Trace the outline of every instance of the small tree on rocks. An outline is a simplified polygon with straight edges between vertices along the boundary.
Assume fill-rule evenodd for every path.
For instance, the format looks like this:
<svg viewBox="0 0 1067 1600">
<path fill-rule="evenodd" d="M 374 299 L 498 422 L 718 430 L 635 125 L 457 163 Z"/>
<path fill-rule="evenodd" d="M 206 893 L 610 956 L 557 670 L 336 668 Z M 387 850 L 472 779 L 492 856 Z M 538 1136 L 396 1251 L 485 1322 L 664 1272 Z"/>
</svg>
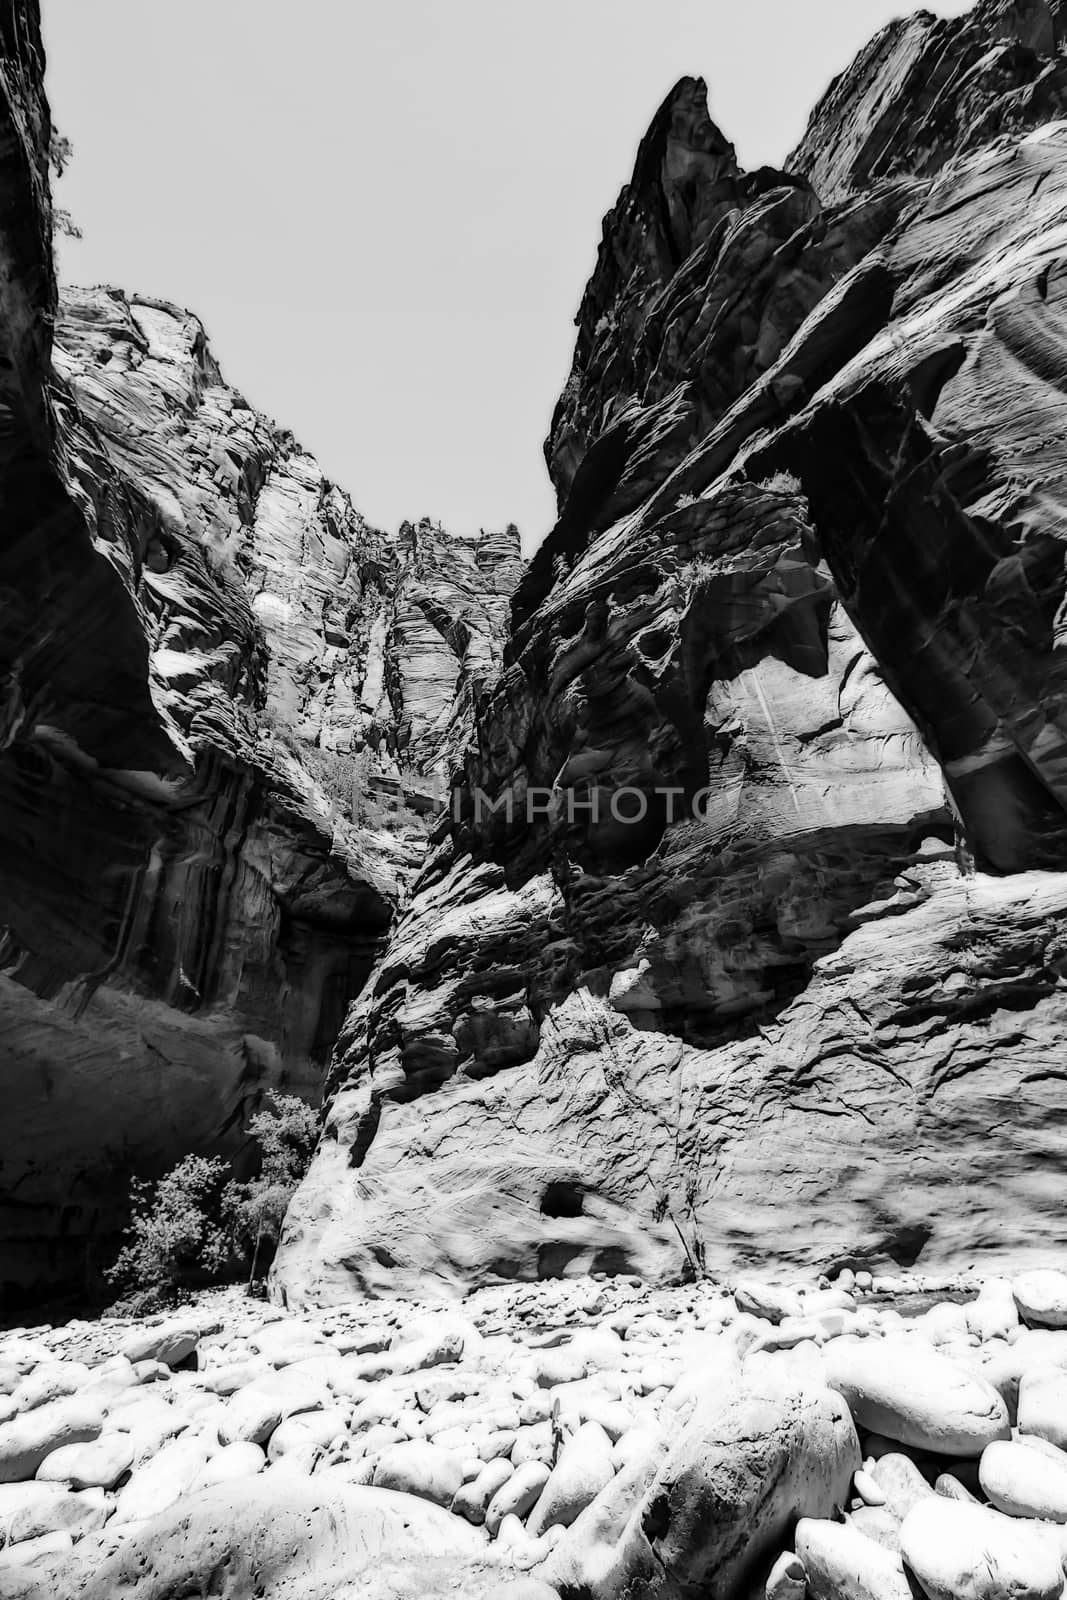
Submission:
<svg viewBox="0 0 1067 1600">
<path fill-rule="evenodd" d="M 261 1149 L 261 1170 L 250 1182 L 230 1181 L 222 1198 L 222 1211 L 231 1240 L 240 1252 L 251 1256 L 249 1289 L 256 1280 L 263 1243 L 276 1249 L 289 1200 L 309 1166 L 317 1138 L 318 1120 L 315 1111 L 296 1096 L 269 1093 L 269 1108 L 254 1115 L 247 1130 Z"/>
<path fill-rule="evenodd" d="M 134 1179 L 131 1191 L 132 1214 L 126 1242 L 112 1267 L 104 1273 L 110 1283 L 124 1291 L 115 1310 L 142 1315 L 178 1299 L 184 1291 L 214 1280 L 223 1271 L 231 1251 L 219 1216 L 227 1169 L 222 1159 L 187 1156 L 156 1183 Z"/>
</svg>

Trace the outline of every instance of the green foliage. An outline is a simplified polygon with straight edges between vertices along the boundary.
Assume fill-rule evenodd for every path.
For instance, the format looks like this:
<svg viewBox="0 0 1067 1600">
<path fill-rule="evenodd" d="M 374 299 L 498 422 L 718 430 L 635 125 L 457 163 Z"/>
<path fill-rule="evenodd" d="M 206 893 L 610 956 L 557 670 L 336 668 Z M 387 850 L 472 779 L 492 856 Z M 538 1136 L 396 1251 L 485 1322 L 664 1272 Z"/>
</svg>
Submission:
<svg viewBox="0 0 1067 1600">
<path fill-rule="evenodd" d="M 132 1297 L 152 1296 L 161 1303 L 174 1302 L 188 1289 L 217 1279 L 230 1257 L 229 1243 L 219 1217 L 227 1169 L 222 1159 L 188 1156 L 156 1183 L 134 1179 L 131 1190 L 131 1220 L 124 1245 L 113 1266 L 104 1274 L 110 1283 L 127 1292 L 122 1304 Z"/>
<path fill-rule="evenodd" d="M 248 1182 L 237 1182 L 222 1159 L 187 1156 L 156 1183 L 135 1179 L 131 1187 L 131 1219 L 123 1248 L 105 1278 L 124 1293 L 114 1309 L 121 1314 L 142 1315 L 179 1301 L 191 1289 L 234 1278 L 251 1263 L 252 1280 L 263 1263 L 263 1245 L 276 1246 L 289 1201 L 310 1163 L 319 1130 L 316 1112 L 296 1096 L 270 1092 L 268 1107 L 252 1116 L 247 1131 L 259 1151 L 259 1174 Z"/>
<path fill-rule="evenodd" d="M 250 1278 L 255 1280 L 264 1242 L 273 1249 L 277 1245 L 289 1200 L 310 1164 L 318 1134 L 318 1120 L 315 1112 L 297 1097 L 270 1092 L 270 1108 L 254 1115 L 247 1130 L 260 1149 L 261 1165 L 259 1174 L 249 1182 L 230 1181 L 222 1197 L 222 1215 L 231 1244 L 246 1258 L 251 1257 Z"/>
</svg>

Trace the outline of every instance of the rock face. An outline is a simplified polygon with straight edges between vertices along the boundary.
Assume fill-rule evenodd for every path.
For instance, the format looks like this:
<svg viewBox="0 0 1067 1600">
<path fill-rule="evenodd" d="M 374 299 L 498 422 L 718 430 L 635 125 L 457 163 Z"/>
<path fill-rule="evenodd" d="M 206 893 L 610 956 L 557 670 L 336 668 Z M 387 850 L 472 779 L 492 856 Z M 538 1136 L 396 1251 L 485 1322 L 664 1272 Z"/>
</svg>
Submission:
<svg viewBox="0 0 1067 1600">
<path fill-rule="evenodd" d="M 6 1297 L 56 1284 L 79 1289 L 109 1252 L 132 1171 L 151 1176 L 188 1151 L 232 1146 L 266 1088 L 282 1084 L 314 1097 L 348 1003 L 364 982 L 426 843 L 427 775 L 446 772 L 469 732 L 471 706 L 498 657 L 507 598 L 519 572 L 517 530 L 465 540 L 423 522 L 390 539 L 368 526 L 307 453 L 224 382 L 199 321 L 177 307 L 107 289 L 55 293 L 46 166 L 49 132 L 36 5 L 1 9 L 0 177 L 3 193 L 0 395 L 0 489 L 6 533 L 0 564 L 0 871 L 4 905 L 0 950 L 0 1051 L 4 1064 L 4 1147 L 0 1157 L 0 1284 Z"/>
<path fill-rule="evenodd" d="M 559 521 L 515 592 L 503 670 L 481 703 L 450 819 L 337 1045 L 325 1138 L 288 1223 L 274 1286 L 293 1301 L 588 1270 L 729 1270 L 756 1258 L 817 1264 L 990 1258 L 1045 1249 L 1063 1143 L 1067 832 L 1064 721 L 1065 288 L 1067 136 L 1061 123 L 1060 7 L 992 0 L 951 24 L 922 15 L 889 29 L 830 90 L 788 170 L 744 174 L 706 110 L 703 84 L 683 79 L 658 112 L 615 210 L 579 313 L 575 362 L 545 450 L 560 497 Z"/>
</svg>

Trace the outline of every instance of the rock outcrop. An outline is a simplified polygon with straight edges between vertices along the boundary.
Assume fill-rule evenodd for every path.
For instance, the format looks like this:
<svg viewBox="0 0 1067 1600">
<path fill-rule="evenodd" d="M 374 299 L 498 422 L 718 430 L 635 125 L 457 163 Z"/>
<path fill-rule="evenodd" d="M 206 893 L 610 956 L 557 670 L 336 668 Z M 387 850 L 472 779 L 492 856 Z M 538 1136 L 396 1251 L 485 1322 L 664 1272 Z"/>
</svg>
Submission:
<svg viewBox="0 0 1067 1600">
<path fill-rule="evenodd" d="M 5 1134 L 0 1159 L 0 1285 L 6 1297 L 50 1287 L 87 1288 L 121 1221 L 131 1171 L 151 1176 L 189 1150 L 234 1146 L 265 1090 L 282 1084 L 314 1098 L 347 1006 L 372 967 L 441 802 L 426 779 L 445 773 L 469 735 L 472 705 L 498 660 L 508 597 L 520 570 L 517 530 L 462 539 L 424 521 L 390 538 L 370 527 L 306 452 L 224 381 L 198 320 L 178 307 L 108 288 L 57 293 L 52 269 L 47 164 L 49 129 L 36 5 L 0 7 L 0 183 L 6 201 L 0 235 L 0 491 L 6 533 L 0 558 L 0 992 Z"/>
<path fill-rule="evenodd" d="M 341 1033 L 320 1154 L 290 1213 L 274 1287 L 294 1302 L 579 1271 L 726 1271 L 757 1257 L 810 1264 L 987 1258 L 1048 1250 L 1063 1148 L 1067 826 L 1063 747 L 1065 277 L 1067 142 L 1060 112 L 1060 8 L 992 0 L 953 24 L 922 16 L 888 30 L 832 88 L 788 170 L 742 174 L 694 79 L 683 80 L 659 111 L 613 213 L 579 314 L 576 359 L 545 450 L 560 496 L 560 518 L 516 591 L 503 671 L 481 705 L 450 815 L 388 946 Z"/>
</svg>

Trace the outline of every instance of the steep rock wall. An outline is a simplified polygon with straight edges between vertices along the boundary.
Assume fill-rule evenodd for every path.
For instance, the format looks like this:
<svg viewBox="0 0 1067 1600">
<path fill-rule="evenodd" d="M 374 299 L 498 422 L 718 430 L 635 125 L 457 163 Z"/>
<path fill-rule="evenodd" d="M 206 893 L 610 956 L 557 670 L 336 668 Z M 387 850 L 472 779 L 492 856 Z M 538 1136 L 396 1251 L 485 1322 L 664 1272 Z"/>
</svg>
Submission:
<svg viewBox="0 0 1067 1600">
<path fill-rule="evenodd" d="M 369 527 L 311 457 L 224 381 L 199 320 L 176 306 L 111 289 L 55 291 L 47 173 L 49 125 L 36 6 L 0 6 L 0 496 L 5 532 L 0 558 L 0 1049 L 4 1086 L 4 1136 L 0 1157 L 0 1281 L 6 1302 L 52 1289 L 76 1293 L 92 1286 L 122 1220 L 131 1172 L 151 1176 L 190 1150 L 234 1149 L 266 1088 L 281 1084 L 314 1098 L 346 1008 L 365 980 L 426 845 L 427 812 L 436 808 L 425 777 L 444 773 L 469 732 L 472 701 L 498 656 L 507 596 L 519 570 L 517 530 L 463 539 L 423 523 L 392 539 Z"/>
<path fill-rule="evenodd" d="M 1053 1176 L 1062 1165 L 1064 869 L 1060 620 L 1067 597 L 1062 528 L 1062 273 L 1067 137 L 1044 119 L 1058 107 L 1057 8 L 1000 2 L 953 26 L 922 17 L 887 34 L 830 90 L 790 175 L 743 176 L 687 79 L 660 111 L 614 213 L 580 315 L 575 363 L 546 451 L 562 499 L 559 522 L 516 592 L 503 674 L 480 710 L 456 810 L 340 1039 L 320 1154 L 290 1213 L 274 1285 L 294 1301 L 586 1270 L 731 1270 L 743 1262 L 942 1261 L 1052 1252 L 1059 1241 Z M 647 802 L 639 824 L 612 817 L 610 800 L 627 789 Z M 866 126 L 877 104 L 887 119 L 878 160 Z M 920 83 L 941 74 L 936 107 L 916 102 Z M 938 144 L 925 124 L 936 112 L 948 130 Z M 664 789 L 680 792 L 681 814 L 665 811 Z"/>
</svg>

